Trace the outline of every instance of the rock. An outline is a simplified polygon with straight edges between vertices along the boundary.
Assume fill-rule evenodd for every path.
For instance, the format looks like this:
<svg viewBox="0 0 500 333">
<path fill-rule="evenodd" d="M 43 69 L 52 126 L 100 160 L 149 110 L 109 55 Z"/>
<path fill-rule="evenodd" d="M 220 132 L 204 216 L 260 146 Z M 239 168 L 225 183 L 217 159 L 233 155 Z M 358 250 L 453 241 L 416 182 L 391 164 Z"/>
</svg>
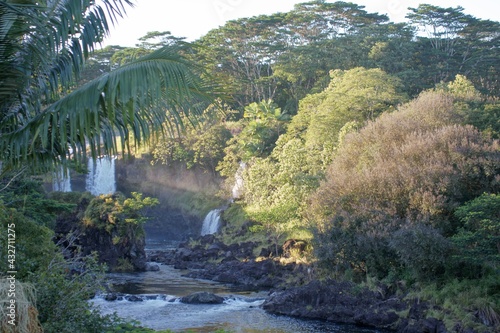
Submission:
<svg viewBox="0 0 500 333">
<path fill-rule="evenodd" d="M 223 259 L 222 259 L 221 263 L 225 263 L 233 261 L 237 261 L 239 260 L 235 257 L 231 255 L 229 256 L 227 256 Z"/>
<path fill-rule="evenodd" d="M 130 270 L 137 271 L 146 271 L 146 265 L 145 240 L 144 236 L 134 235 L 122 235 L 116 226 L 109 230 L 95 225 L 86 225 L 80 221 L 80 216 L 82 216 L 90 203 L 90 199 L 82 199 L 78 205 L 77 209 L 70 213 L 62 214 L 57 217 L 55 228 L 55 242 L 61 244 L 65 249 L 64 253 L 67 258 L 73 257 L 77 255 L 87 256 L 95 252 L 99 254 L 98 259 L 100 263 L 105 263 L 110 271 Z M 70 245 L 67 237 L 69 235 L 79 235 Z M 117 243 L 115 239 L 127 239 L 127 241 L 121 241 Z M 104 214 L 101 218 L 104 220 L 107 218 Z M 115 193 L 113 197 L 118 196 Z"/>
<path fill-rule="evenodd" d="M 379 294 L 366 289 L 359 290 L 353 283 L 330 280 L 325 282 L 313 281 L 304 286 L 290 288 L 283 291 L 276 292 L 269 296 L 262 306 L 265 311 L 275 314 L 298 316 L 304 318 L 319 319 L 346 324 L 354 324 L 382 329 L 396 329 L 400 318 L 397 314 L 398 309 L 408 308 L 403 302 L 397 299 L 383 300 Z"/>
<path fill-rule="evenodd" d="M 159 265 L 155 264 L 148 263 L 146 269 L 148 271 L 159 271 L 160 269 Z"/>
<path fill-rule="evenodd" d="M 139 297 L 134 295 L 130 295 L 130 296 L 125 297 L 125 299 L 131 302 L 142 302 L 143 300 L 143 299 Z"/>
<path fill-rule="evenodd" d="M 300 253 L 304 252 L 307 246 L 307 242 L 302 240 L 288 239 L 289 240 L 285 241 L 282 247 L 283 254 L 287 257 L 289 257 L 292 253 L 292 251 L 297 251 L 295 252 Z"/>
<path fill-rule="evenodd" d="M 179 248 L 177 252 L 177 254 L 180 258 L 182 260 L 187 261 L 191 261 L 193 258 L 193 251 L 187 248 Z"/>
<path fill-rule="evenodd" d="M 448 333 L 443 322 L 437 319 L 433 318 L 422 318 L 417 320 L 413 319 L 403 321 L 403 325 L 398 329 L 398 332 L 405 333 Z M 455 329 L 454 332 L 467 332 L 462 329 Z"/>
<path fill-rule="evenodd" d="M 111 294 L 106 294 L 104 298 L 107 301 L 116 301 L 118 299 L 118 295 L 115 293 L 109 293 Z"/>
<path fill-rule="evenodd" d="M 197 292 L 192 294 L 191 294 L 181 298 L 180 300 L 182 303 L 191 304 L 219 304 L 223 303 L 224 299 L 224 298 L 216 295 L 212 293 L 204 292 Z"/>
</svg>

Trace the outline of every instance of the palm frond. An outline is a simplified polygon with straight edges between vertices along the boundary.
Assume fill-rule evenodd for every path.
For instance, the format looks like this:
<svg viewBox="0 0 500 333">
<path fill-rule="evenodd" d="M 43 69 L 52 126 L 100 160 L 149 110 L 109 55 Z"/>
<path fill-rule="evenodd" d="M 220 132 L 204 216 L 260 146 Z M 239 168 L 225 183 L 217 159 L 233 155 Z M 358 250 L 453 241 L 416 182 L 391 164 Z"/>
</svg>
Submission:
<svg viewBox="0 0 500 333">
<path fill-rule="evenodd" d="M 65 158 L 70 146 L 77 159 L 84 157 L 87 148 L 93 156 L 104 154 L 115 154 L 124 149 L 123 144 L 129 142 L 132 133 L 136 144 L 152 139 L 156 133 L 171 129 L 164 124 L 172 124 L 167 119 L 174 119 L 174 123 L 181 124 L 184 117 L 194 121 L 206 105 L 213 100 L 209 93 L 213 87 L 202 81 L 196 67 L 181 56 L 178 47 L 168 46 L 127 64 L 90 82 L 55 102 L 20 127 L 9 133 L 2 133 L 1 149 L 10 149 L 11 162 L 18 163 L 24 161 L 39 164 Z M 121 137 L 122 147 L 117 147 L 116 137 Z"/>
</svg>

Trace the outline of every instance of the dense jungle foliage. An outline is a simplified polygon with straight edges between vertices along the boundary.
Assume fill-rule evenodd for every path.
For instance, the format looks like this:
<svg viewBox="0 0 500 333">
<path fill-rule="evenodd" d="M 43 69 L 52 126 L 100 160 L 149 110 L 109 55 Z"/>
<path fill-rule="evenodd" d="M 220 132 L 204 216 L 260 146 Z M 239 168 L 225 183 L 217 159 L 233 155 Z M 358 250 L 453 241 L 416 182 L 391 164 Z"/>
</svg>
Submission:
<svg viewBox="0 0 500 333">
<path fill-rule="evenodd" d="M 134 48 L 112 46 L 89 54 L 81 71 L 65 81 L 67 91 L 76 90 L 105 73 L 131 65 L 142 56 L 156 57 L 164 47 L 173 47 L 182 66 L 194 65 L 201 80 L 216 82 L 216 97 L 187 96 L 201 112 L 191 112 L 184 100 L 160 105 L 166 115 L 142 113 L 146 120 L 132 116 L 142 100 L 124 99 L 117 102 L 118 115 L 108 108 L 96 118 L 112 117 L 111 122 L 90 122 L 81 133 L 90 136 L 93 143 L 120 146 L 106 135 L 97 140 L 95 126 L 110 129 L 116 124 L 129 149 L 147 143 L 145 150 L 152 162 L 169 167 L 179 165 L 209 173 L 221 180 L 220 197 L 231 200 L 236 173 L 243 178 L 244 187 L 224 215 L 228 229 L 249 225 L 245 238 L 271 238 L 278 248 L 286 239 L 300 239 L 310 244 L 306 253 L 296 254 L 313 267 L 317 278 L 333 277 L 367 284 L 380 281 L 391 286 L 404 286 L 410 297 L 427 300 L 445 309 L 434 316 L 445 321 L 449 330 L 457 321 L 482 333 L 500 328 L 500 51 L 500 22 L 479 19 L 465 13 L 462 8 L 444 8 L 424 4 L 408 10 L 407 23 L 393 23 L 384 15 L 370 13 L 354 3 L 315 1 L 296 5 L 293 11 L 231 21 L 189 44 L 167 32 L 151 32 Z M 76 208 L 81 194 L 66 197 L 46 194 L 29 164 L 49 160 L 58 164 L 67 157 L 63 147 L 72 147 L 79 140 L 75 126 L 68 124 L 68 135 L 54 134 L 49 141 L 58 146 L 48 151 L 41 148 L 48 143 L 35 130 L 10 137 L 0 134 L 0 145 L 7 148 L 0 156 L 6 162 L 0 185 L 0 220 L 3 228 L 16 223 L 18 280 L 31 306 L 26 324 L 34 332 L 105 332 L 143 331 L 114 317 L 100 317 L 85 301 L 93 293 L 104 270 L 95 257 L 67 259 L 53 241 L 55 217 Z M 110 220 L 94 218 L 108 206 L 109 219 L 119 215 L 122 222 L 133 220 L 133 225 L 122 224 L 120 236 L 144 222 L 138 213 L 145 203 L 140 196 L 127 199 L 95 198 L 81 221 L 111 230 Z M 11 118 L 12 105 L 20 107 L 13 94 L 3 100 L 0 106 L 0 127 L 3 134 L 23 125 L 21 118 L 43 114 L 43 104 L 30 114 L 26 107 L 15 122 Z M 6 236 L 0 233 L 1 272 L 7 271 Z M 140 121 L 163 121 L 162 135 L 149 135 L 150 127 Z M 39 102 L 47 104 L 62 97 L 50 93 Z M 7 2 L 2 2 L 0 22 L 7 17 Z M 13 140 L 24 140 L 26 150 L 11 145 Z M 0 72 L 15 62 L 2 61 Z M 76 267 L 84 267 L 75 276 L 68 272 Z M 34 154 L 29 158 L 11 157 L 16 154 Z M 25 99 L 37 93 L 29 89 Z M 184 112 L 166 112 L 170 107 Z"/>
</svg>

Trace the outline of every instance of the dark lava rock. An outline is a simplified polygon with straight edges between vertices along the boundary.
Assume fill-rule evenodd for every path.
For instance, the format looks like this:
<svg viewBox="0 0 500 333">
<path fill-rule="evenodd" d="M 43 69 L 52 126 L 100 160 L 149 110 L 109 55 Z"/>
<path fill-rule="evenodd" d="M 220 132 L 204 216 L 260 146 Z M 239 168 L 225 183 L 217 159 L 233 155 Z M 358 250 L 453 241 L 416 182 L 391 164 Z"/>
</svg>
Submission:
<svg viewBox="0 0 500 333">
<path fill-rule="evenodd" d="M 192 271 L 186 276 L 193 278 L 209 279 L 215 281 L 232 284 L 239 286 L 244 286 L 250 289 L 265 289 L 274 287 L 283 282 L 284 279 L 282 275 L 285 270 L 282 270 L 277 263 L 270 259 L 259 261 L 252 260 L 246 261 L 240 261 L 232 260 L 224 261 L 217 265 L 206 266 L 204 270 Z"/>
<path fill-rule="evenodd" d="M 183 303 L 190 304 L 219 304 L 223 303 L 224 299 L 224 298 L 208 292 L 197 292 L 183 297 L 179 300 Z"/>
<path fill-rule="evenodd" d="M 115 293 L 109 293 L 111 294 L 106 294 L 104 297 L 105 300 L 108 301 L 116 301 L 118 299 L 118 295 Z"/>
<path fill-rule="evenodd" d="M 131 302 L 142 302 L 143 300 L 142 298 L 134 295 L 130 295 L 130 296 L 125 297 L 125 299 Z"/>
<path fill-rule="evenodd" d="M 405 325 L 398 330 L 398 332 L 405 333 L 448 333 L 443 322 L 437 319 L 433 318 L 427 318 L 423 319 L 415 320 L 405 321 Z M 459 332 L 462 330 L 454 330 Z"/>
<path fill-rule="evenodd" d="M 389 302 L 378 293 L 365 289 L 355 288 L 355 285 L 348 282 L 339 282 L 330 280 L 326 282 L 313 281 L 305 286 L 291 288 L 271 294 L 269 298 L 263 303 L 263 309 L 269 313 L 332 321 L 338 323 L 352 324 L 383 329 L 396 329 L 400 318 L 395 312 L 408 307 L 399 299 L 393 299 Z"/>
</svg>

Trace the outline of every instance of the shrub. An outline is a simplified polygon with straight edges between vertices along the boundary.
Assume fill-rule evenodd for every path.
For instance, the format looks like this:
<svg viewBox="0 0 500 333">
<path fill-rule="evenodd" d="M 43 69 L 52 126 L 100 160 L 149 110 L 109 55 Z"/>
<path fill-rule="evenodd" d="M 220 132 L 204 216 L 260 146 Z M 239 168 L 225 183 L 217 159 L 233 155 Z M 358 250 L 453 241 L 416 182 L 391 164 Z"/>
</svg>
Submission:
<svg viewBox="0 0 500 333">
<path fill-rule="evenodd" d="M 449 240 L 444 237 L 435 229 L 431 227 L 423 225 L 416 225 L 413 227 L 407 227 L 399 230 L 394 233 L 389 241 L 389 245 L 397 254 L 399 260 L 410 272 L 417 280 L 431 280 L 445 271 L 445 266 L 451 250 L 451 245 Z"/>
<path fill-rule="evenodd" d="M 325 180 L 311 198 L 310 218 L 315 222 L 319 233 L 340 229 L 348 231 L 357 242 L 361 239 L 381 240 L 379 257 L 387 253 L 387 262 L 393 261 L 383 242 L 399 230 L 414 230 L 410 233 L 401 232 L 400 237 L 409 237 L 414 243 L 418 240 L 416 230 L 421 224 L 437 230 L 438 234 L 422 230 L 427 236 L 436 238 L 440 234 L 447 238 L 455 233 L 457 226 L 453 217 L 454 210 L 463 203 L 480 195 L 484 191 L 500 191 L 500 152 L 498 142 L 490 139 L 471 126 L 457 125 L 453 122 L 460 122 L 464 119 L 454 110 L 453 97 L 441 92 L 426 92 L 396 112 L 384 114 L 358 132 L 347 135 L 345 142 L 339 149 L 327 171 Z M 379 256 L 367 249 L 358 253 L 350 264 L 358 266 L 378 263 L 369 258 Z M 428 265 L 431 259 L 423 260 L 426 255 L 433 255 L 433 251 L 417 253 L 417 247 L 414 254 L 419 261 L 413 263 L 412 269 L 423 274 L 430 267 L 415 267 L 419 265 Z M 343 255 L 352 250 L 348 247 L 336 250 Z M 338 248 L 338 244 L 318 245 Z M 401 252 L 401 260 L 407 255 Z M 367 271 L 378 269 L 367 267 Z"/>
<path fill-rule="evenodd" d="M 457 208 L 455 215 L 461 223 L 458 233 L 451 238 L 456 248 L 457 253 L 455 259 L 458 263 L 462 263 L 469 267 L 479 267 L 483 269 L 490 267 L 494 269 L 498 269 L 500 261 L 500 195 L 496 194 L 485 193 L 478 197 Z M 473 273 L 477 274 L 482 271 L 475 269 Z"/>
</svg>

